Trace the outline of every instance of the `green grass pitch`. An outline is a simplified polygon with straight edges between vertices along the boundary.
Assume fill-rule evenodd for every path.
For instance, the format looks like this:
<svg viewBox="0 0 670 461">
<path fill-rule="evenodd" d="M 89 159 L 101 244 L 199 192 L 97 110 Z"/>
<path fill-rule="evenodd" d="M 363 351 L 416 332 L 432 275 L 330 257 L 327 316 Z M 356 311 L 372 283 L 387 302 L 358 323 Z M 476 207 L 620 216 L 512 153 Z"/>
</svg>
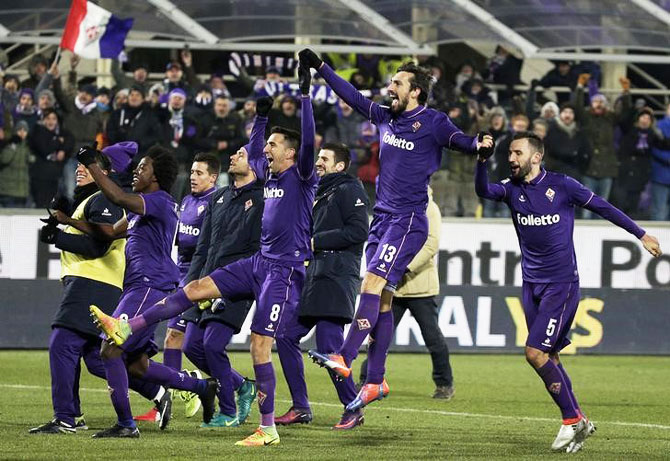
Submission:
<svg viewBox="0 0 670 461">
<path fill-rule="evenodd" d="M 342 411 L 325 371 L 306 361 L 306 376 L 314 413 L 313 424 L 279 429 L 281 444 L 275 447 L 251 448 L 233 446 L 234 442 L 250 434 L 258 423 L 258 412 L 255 404 L 248 422 L 239 428 L 208 430 L 198 428 L 200 414 L 188 421 L 183 415 L 183 404 L 177 401 L 173 408 L 173 419 L 167 431 L 160 431 L 153 423 L 140 423 L 140 440 L 91 440 L 92 431 L 113 425 L 114 416 L 104 382 L 82 371 L 81 401 L 90 430 L 71 435 L 28 435 L 28 429 L 49 420 L 52 416 L 48 357 L 46 351 L 0 351 L 0 459 L 107 459 L 119 461 L 130 459 L 206 459 L 211 458 L 334 459 L 531 459 L 572 456 L 591 459 L 670 459 L 670 357 L 618 357 L 584 356 L 568 357 L 564 360 L 582 407 L 599 428 L 579 455 L 551 454 L 550 445 L 559 427 L 560 415 L 535 374 L 520 356 L 452 355 L 456 394 L 451 402 L 433 400 L 429 356 L 420 354 L 390 354 L 387 366 L 391 395 L 383 401 L 371 404 L 367 409 L 365 426 L 346 433 L 337 433 L 330 430 Z M 288 391 L 276 357 L 277 387 L 276 413 L 281 414 L 290 406 Z M 233 364 L 243 375 L 252 373 L 249 354 L 235 353 L 232 357 Z M 150 405 L 135 393 L 131 397 L 134 413 L 144 412 Z"/>
</svg>

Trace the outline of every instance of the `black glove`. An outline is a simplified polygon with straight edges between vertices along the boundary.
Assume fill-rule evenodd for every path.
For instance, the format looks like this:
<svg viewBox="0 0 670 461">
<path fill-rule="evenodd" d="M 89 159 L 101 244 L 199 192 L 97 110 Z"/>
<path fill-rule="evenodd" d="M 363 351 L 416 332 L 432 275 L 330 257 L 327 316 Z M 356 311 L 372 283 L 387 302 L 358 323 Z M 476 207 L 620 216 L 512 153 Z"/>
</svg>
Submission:
<svg viewBox="0 0 670 461">
<path fill-rule="evenodd" d="M 97 153 L 96 146 L 97 148 L 97 142 L 94 142 L 92 146 L 82 146 L 77 154 L 77 159 L 79 163 L 87 167 L 96 162 L 95 158 Z"/>
<path fill-rule="evenodd" d="M 321 66 L 323 62 L 311 49 L 306 48 L 299 52 L 299 59 L 301 63 L 305 63 L 307 66 L 318 70 Z"/>
<path fill-rule="evenodd" d="M 71 204 L 70 200 L 66 197 L 61 195 L 56 195 L 51 201 L 49 205 L 50 209 L 62 211 L 64 214 L 70 215 L 72 210 L 71 209 Z"/>
<path fill-rule="evenodd" d="M 490 158 L 493 154 L 495 149 L 495 141 L 491 147 L 483 147 L 483 146 L 478 149 L 478 156 L 482 159 L 486 159 Z M 482 142 L 485 135 L 491 136 L 491 133 L 482 131 L 478 133 L 478 142 Z"/>
<path fill-rule="evenodd" d="M 264 117 L 268 117 L 267 116 L 273 104 L 273 99 L 268 96 L 260 98 L 256 101 L 256 111 L 257 115 Z"/>
<path fill-rule="evenodd" d="M 48 216 L 48 218 L 40 218 L 40 221 L 44 223 L 49 226 L 57 226 L 59 223 L 55 217 L 55 216 L 50 213 L 48 208 L 47 210 Z"/>
<path fill-rule="evenodd" d="M 299 85 L 302 95 L 309 95 L 310 91 L 311 79 L 311 75 L 310 68 L 305 64 L 301 61 L 298 67 L 298 73 Z"/>
<path fill-rule="evenodd" d="M 540 82 L 541 81 L 537 79 L 533 79 L 531 82 L 531 86 L 530 84 L 531 89 L 534 89 L 541 86 Z"/>
<path fill-rule="evenodd" d="M 51 244 L 55 242 L 57 236 L 60 231 L 55 225 L 47 224 L 40 229 L 39 236 L 39 240 L 44 243 Z"/>
</svg>

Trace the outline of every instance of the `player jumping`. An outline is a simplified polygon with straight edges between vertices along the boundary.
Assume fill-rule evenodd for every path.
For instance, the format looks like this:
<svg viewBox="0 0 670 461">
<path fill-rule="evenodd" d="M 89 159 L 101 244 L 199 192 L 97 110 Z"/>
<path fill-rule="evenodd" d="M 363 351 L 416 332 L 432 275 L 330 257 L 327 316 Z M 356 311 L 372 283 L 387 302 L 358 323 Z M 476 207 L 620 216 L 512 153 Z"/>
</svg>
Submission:
<svg viewBox="0 0 670 461">
<path fill-rule="evenodd" d="M 564 450 L 573 454 L 581 449 L 585 439 L 595 431 L 595 427 L 584 415 L 573 392 L 571 381 L 559 358 L 559 352 L 570 343 L 567 337 L 580 302 L 580 287 L 573 241 L 575 207 L 581 207 L 596 213 L 639 238 L 645 249 L 655 257 L 662 255 L 658 240 L 647 233 L 622 212 L 569 176 L 547 171 L 541 167 L 544 151 L 542 140 L 532 132 L 522 132 L 515 135 L 509 149 L 508 158 L 512 176 L 498 183 L 488 183 L 486 162 L 489 152 L 480 154 L 475 173 L 475 190 L 480 197 L 505 202 L 511 211 L 522 254 L 522 301 L 529 333 L 525 350 L 526 359 L 543 381 L 547 390 L 561 411 L 563 423 L 552 445 L 552 450 Z"/>
<path fill-rule="evenodd" d="M 394 288 L 401 279 L 409 263 L 424 244 L 428 234 L 426 212 L 428 197 L 427 188 L 430 177 L 439 167 L 443 146 L 475 154 L 478 149 L 493 147 L 493 138 L 484 135 L 480 143 L 476 137 L 467 136 L 451 122 L 447 115 L 425 106 L 433 82 L 429 71 L 412 63 L 401 65 L 387 89 L 392 102 L 390 107 L 381 106 L 365 98 L 350 84 L 341 78 L 310 49 L 300 51 L 300 60 L 316 70 L 344 101 L 378 126 L 380 134 L 380 168 L 376 191 L 377 199 L 366 249 L 367 271 L 363 280 L 358 308 L 345 342 L 337 354 L 324 354 L 310 350 L 310 356 L 317 362 L 345 378 L 351 374 L 351 364 L 365 338 L 370 335 L 372 339 L 368 354 L 367 382 L 346 409 L 356 411 L 373 401 L 382 399 L 390 392 L 384 376 L 386 356 L 393 336 L 394 323 L 391 308 Z"/>
</svg>

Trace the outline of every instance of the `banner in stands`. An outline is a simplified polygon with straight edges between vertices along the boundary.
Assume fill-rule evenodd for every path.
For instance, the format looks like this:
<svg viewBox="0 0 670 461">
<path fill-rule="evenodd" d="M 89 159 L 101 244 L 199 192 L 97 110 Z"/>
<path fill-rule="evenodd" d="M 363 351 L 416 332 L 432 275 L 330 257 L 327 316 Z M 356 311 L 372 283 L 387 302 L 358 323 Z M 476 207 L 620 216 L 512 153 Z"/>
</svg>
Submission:
<svg viewBox="0 0 670 461">
<path fill-rule="evenodd" d="M 582 286 L 582 299 L 571 335 L 572 345 L 564 352 L 623 354 L 670 354 L 670 337 L 665 329 L 670 322 L 670 311 L 667 307 L 667 298 L 670 293 L 670 255 L 655 259 L 648 255 L 634 237 L 608 223 L 578 223 L 575 230 L 575 241 Z M 514 227 L 507 221 L 444 220 L 439 259 L 440 280 L 444 283 L 437 301 L 440 309 L 439 323 L 452 351 L 467 352 L 521 352 L 527 334 L 520 300 L 521 290 L 520 258 Z M 42 224 L 37 214 L 25 215 L 0 215 L 0 288 L 4 326 L 0 333 L 0 348 L 47 348 L 50 324 L 61 296 L 59 251 L 38 241 L 38 231 Z M 398 327 L 392 350 L 425 351 L 419 327 L 407 313 Z M 666 225 L 644 225 L 667 247 L 670 243 L 670 227 Z M 250 315 L 241 334 L 234 337 L 231 349 L 248 349 Z M 307 336 L 304 348 L 313 346 L 313 338 Z"/>
</svg>

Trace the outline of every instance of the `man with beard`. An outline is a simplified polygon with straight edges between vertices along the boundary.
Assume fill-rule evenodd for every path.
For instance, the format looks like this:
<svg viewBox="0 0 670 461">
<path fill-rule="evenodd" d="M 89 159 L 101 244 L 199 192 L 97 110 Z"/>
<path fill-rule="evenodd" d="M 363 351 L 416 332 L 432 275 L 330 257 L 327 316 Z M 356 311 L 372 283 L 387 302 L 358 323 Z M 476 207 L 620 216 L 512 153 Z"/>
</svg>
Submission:
<svg viewBox="0 0 670 461">
<path fill-rule="evenodd" d="M 97 301 L 105 312 L 113 312 L 121 294 L 125 261 L 124 254 L 125 240 L 104 241 L 92 237 L 69 225 L 62 231 L 57 228 L 57 221 L 80 220 L 93 224 L 112 225 L 124 216 L 124 211 L 102 195 L 85 165 L 79 164 L 76 171 L 76 183 L 72 216 L 68 217 L 61 211 L 56 211 L 54 216 L 50 217 L 40 231 L 40 240 L 61 250 L 61 278 L 64 290 L 59 309 L 52 323 L 52 331 L 49 343 L 49 357 L 51 373 L 52 402 L 54 410 L 54 420 L 29 430 L 31 434 L 52 434 L 71 433 L 88 428 L 82 414 L 79 396 L 80 359 L 83 359 L 90 373 L 105 380 L 105 369 L 100 356 L 101 339 L 89 316 L 88 307 L 91 302 Z M 168 405 L 165 390 L 158 385 L 131 378 L 130 387 L 156 404 L 161 409 Z M 94 160 L 106 176 L 111 170 L 110 160 L 103 154 L 97 153 Z"/>
<path fill-rule="evenodd" d="M 563 423 L 551 448 L 571 453 L 581 450 L 585 439 L 596 429 L 580 409 L 572 387 L 572 383 L 559 358 L 559 352 L 570 343 L 568 336 L 580 299 L 579 280 L 573 241 L 573 231 L 576 206 L 588 209 L 626 230 L 640 239 L 645 249 L 655 257 L 662 255 L 657 238 L 649 235 L 625 214 L 569 176 L 547 171 L 541 166 L 544 154 L 543 142 L 532 132 L 522 132 L 514 135 L 507 154 L 512 176 L 499 182 L 489 184 L 487 174 L 487 156 L 480 154 L 475 173 L 475 189 L 480 197 L 504 202 L 512 212 L 512 218 L 519 241 L 522 257 L 521 262 L 523 279 L 522 302 L 529 332 L 525 350 L 526 359 L 540 377 L 550 395 L 561 411 Z"/>
<path fill-rule="evenodd" d="M 395 287 L 402 277 L 409 263 L 424 244 L 428 233 L 428 224 L 425 212 L 428 200 L 427 189 L 431 174 L 438 169 L 444 146 L 475 154 L 478 149 L 492 149 L 493 139 L 482 134 L 481 139 L 466 135 L 451 122 L 446 114 L 426 107 L 432 80 L 429 71 L 410 62 L 401 66 L 387 88 L 392 101 L 391 107 L 383 107 L 362 96 L 353 86 L 341 78 L 310 49 L 299 52 L 301 61 L 316 69 L 337 94 L 356 110 L 378 126 L 380 134 L 380 169 L 376 190 L 376 203 L 366 250 L 367 270 L 363 281 L 358 309 L 344 344 L 337 353 L 322 354 L 317 351 L 310 351 L 311 358 L 344 378 L 350 377 L 351 364 L 368 334 L 373 338 L 368 355 L 367 383 L 362 387 L 357 397 L 347 407 L 347 411 L 355 411 L 372 402 L 384 398 L 390 391 L 384 377 L 386 356 L 393 336 L 393 321 L 391 304 Z"/>
<path fill-rule="evenodd" d="M 322 354 L 329 354 L 339 350 L 343 342 L 344 325 L 352 322 L 359 282 L 361 257 L 368 230 L 367 196 L 361 182 L 347 173 L 350 160 L 350 150 L 345 144 L 327 143 L 321 148 L 315 167 L 320 180 L 313 208 L 313 222 L 312 247 L 314 255 L 309 265 L 300 304 L 299 315 L 289 325 L 285 336 L 277 340 L 277 350 L 292 398 L 292 407 L 283 415 L 275 419 L 277 424 L 285 425 L 310 422 L 312 418 L 304 376 L 304 365 L 299 341 L 315 326 L 317 350 Z M 332 372 L 331 377 L 341 403 L 346 407 L 357 396 L 351 375 L 343 381 Z M 334 426 L 334 430 L 349 430 L 364 423 L 362 410 L 349 411 L 345 410 L 340 422 Z"/>
<path fill-rule="evenodd" d="M 245 141 L 246 138 L 243 129 L 242 119 L 237 112 L 231 111 L 231 102 L 230 98 L 220 93 L 214 100 L 213 109 L 209 115 L 205 120 L 203 133 L 206 133 L 203 141 L 207 146 L 207 150 L 217 155 L 221 163 L 222 171 L 228 171 L 231 155 L 235 154 Z M 223 186 L 228 184 L 228 176 L 224 174 L 218 180 L 218 184 Z"/>
</svg>

